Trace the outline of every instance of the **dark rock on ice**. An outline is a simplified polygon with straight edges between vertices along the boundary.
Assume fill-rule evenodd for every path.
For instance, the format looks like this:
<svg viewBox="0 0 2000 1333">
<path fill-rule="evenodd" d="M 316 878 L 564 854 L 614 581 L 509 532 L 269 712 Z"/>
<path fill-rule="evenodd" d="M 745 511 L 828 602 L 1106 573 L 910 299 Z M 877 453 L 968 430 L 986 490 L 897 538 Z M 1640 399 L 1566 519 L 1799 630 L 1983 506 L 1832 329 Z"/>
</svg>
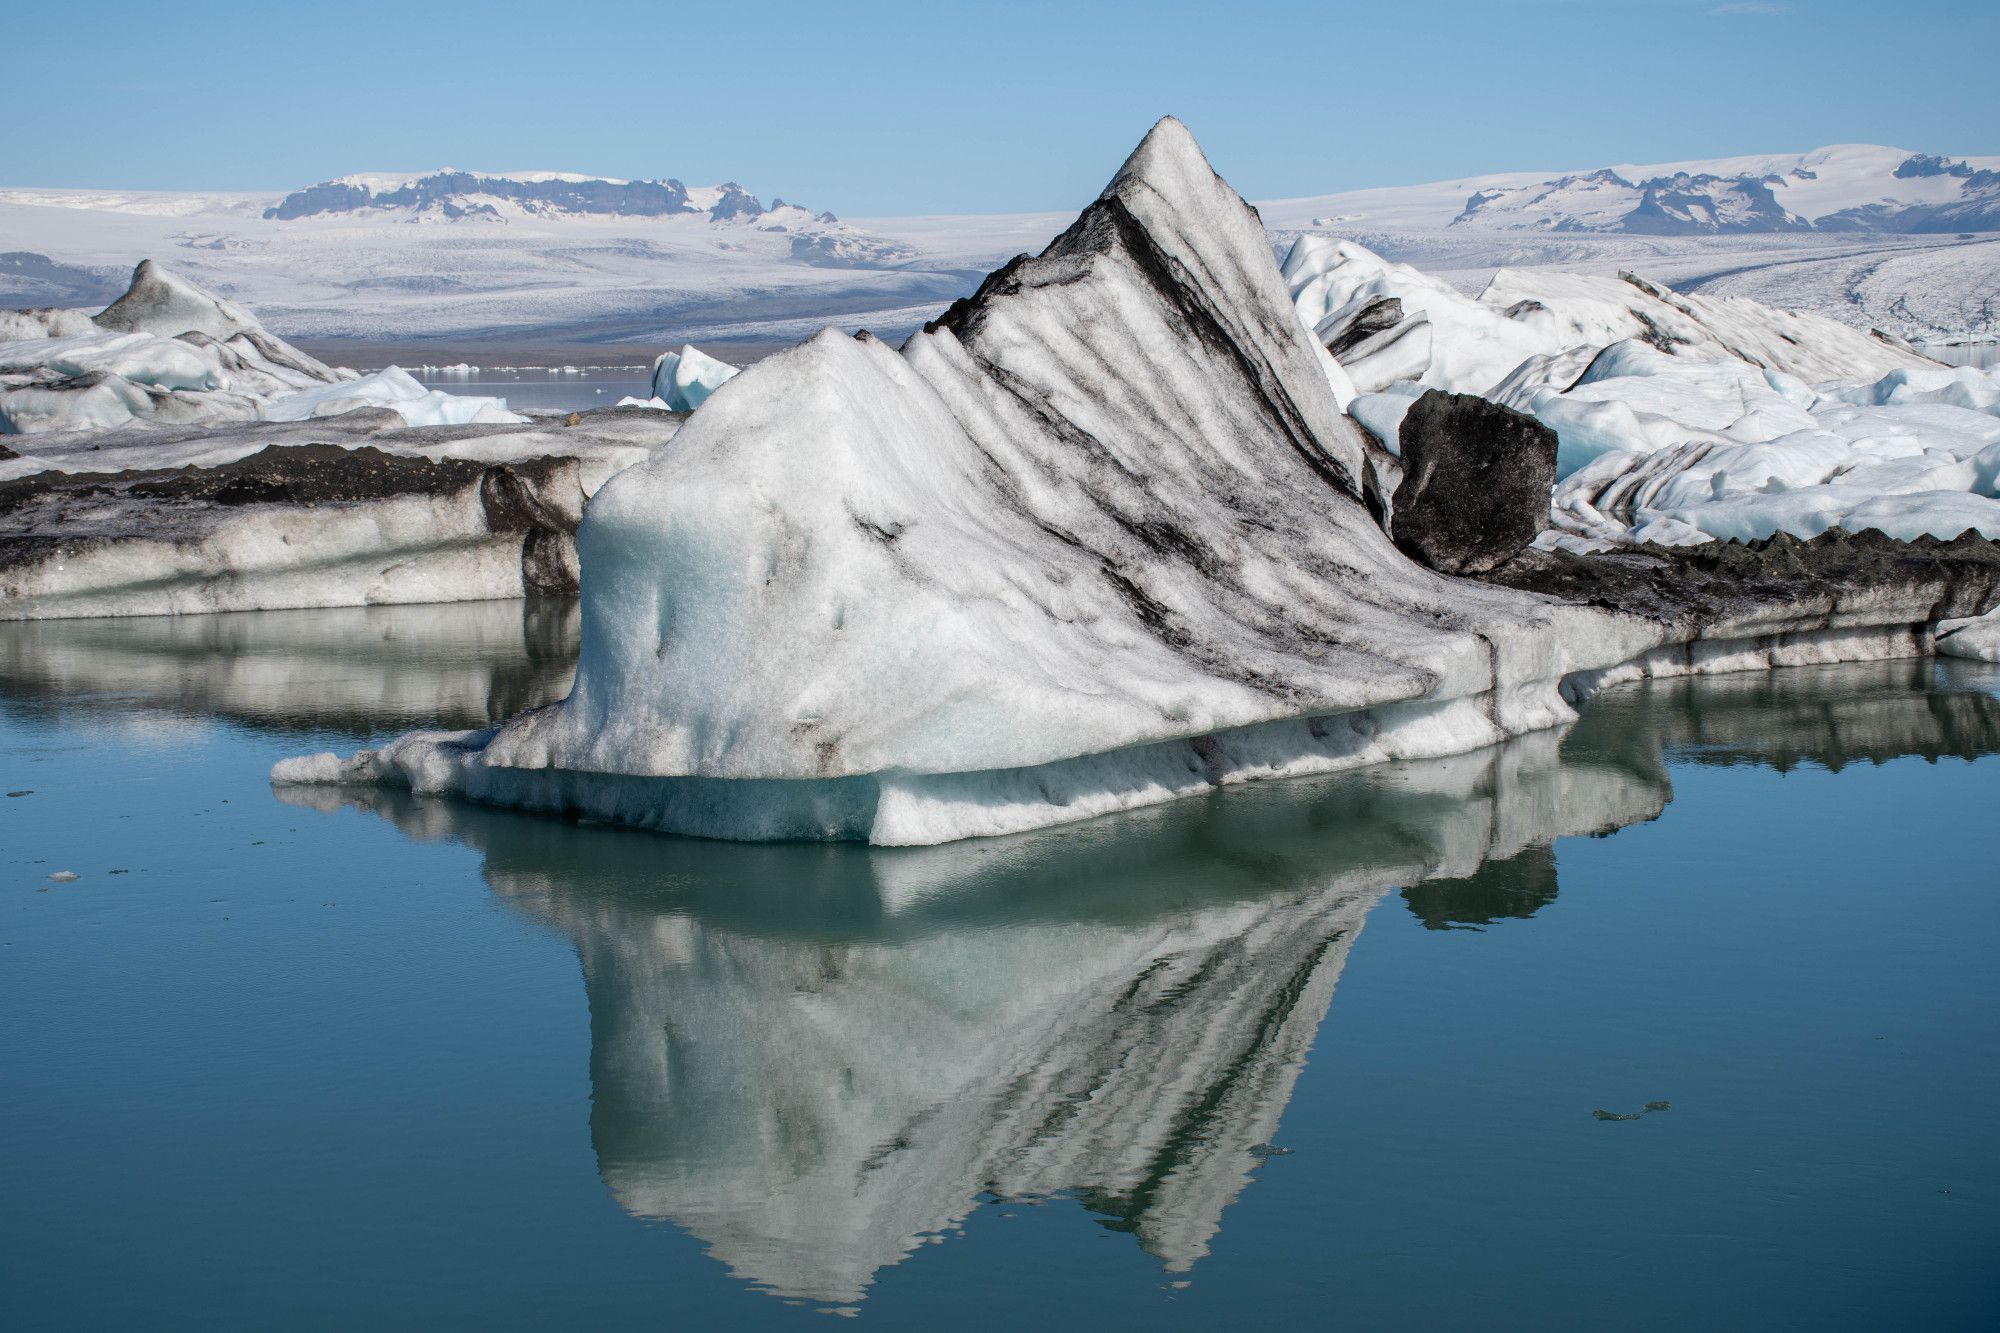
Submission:
<svg viewBox="0 0 2000 1333">
<path fill-rule="evenodd" d="M 1430 390 L 1417 399 L 1402 420 L 1399 439 L 1404 471 L 1394 496 L 1392 533 L 1399 548 L 1425 565 L 1447 574 L 1474 574 L 1488 571 L 1526 548 L 1548 523 L 1548 498 L 1556 467 L 1557 434 L 1534 418 L 1479 397 Z"/>
</svg>

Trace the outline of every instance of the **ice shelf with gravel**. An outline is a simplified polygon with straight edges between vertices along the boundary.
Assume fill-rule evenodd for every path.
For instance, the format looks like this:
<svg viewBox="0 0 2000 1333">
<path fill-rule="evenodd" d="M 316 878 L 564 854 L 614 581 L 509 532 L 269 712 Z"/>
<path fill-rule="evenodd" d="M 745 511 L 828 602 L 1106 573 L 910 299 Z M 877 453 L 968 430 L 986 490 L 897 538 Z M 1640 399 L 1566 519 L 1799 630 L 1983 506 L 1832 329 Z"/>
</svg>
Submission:
<svg viewBox="0 0 2000 1333">
<path fill-rule="evenodd" d="M 2000 538 L 2000 380 L 1987 370 L 1939 365 L 1896 340 L 1746 299 L 1686 296 L 1632 275 L 1615 278 L 1501 270 L 1477 297 L 1346 241 L 1311 235 L 1296 242 L 1283 264 L 1298 317 L 1334 355 L 1357 391 L 1347 411 L 1394 453 L 1403 413 L 1426 388 L 1482 395 L 1537 417 L 1559 436 L 1558 469 L 1547 544 L 1593 549 L 1644 542 L 1673 544 L 1874 529 L 1896 538 L 1951 537 L 1969 529 Z"/>
<path fill-rule="evenodd" d="M 656 412 L 583 413 L 573 426 L 554 421 L 410 427 L 394 412 L 377 408 L 294 422 L 217 422 L 10 437 L 16 456 L 0 458 L 0 621 L 482 600 L 575 589 L 575 560 L 571 536 L 587 499 L 615 473 L 652 455 L 677 429 L 679 420 Z"/>
<path fill-rule="evenodd" d="M 1238 781 L 1462 752 L 1571 719 L 1569 692 L 1621 676 L 1923 652 L 1922 616 L 1892 596 L 1709 616 L 1702 626 L 1440 576 L 1397 551 L 1361 499 L 1370 443 L 1343 410 L 1326 352 L 1301 320 L 1253 212 L 1214 174 L 1187 131 L 1171 119 L 1156 126 L 1095 203 L 1038 257 L 1015 259 L 901 347 L 830 332 L 751 367 L 714 393 L 666 451 L 612 479 L 594 499 L 576 538 L 584 572 L 580 666 L 571 696 L 489 732 L 416 734 L 348 758 L 319 754 L 278 764 L 279 784 L 378 784 L 709 836 L 918 844 L 1018 831 L 1172 799 Z M 1699 632 L 1701 652 L 1660 652 Z"/>
</svg>

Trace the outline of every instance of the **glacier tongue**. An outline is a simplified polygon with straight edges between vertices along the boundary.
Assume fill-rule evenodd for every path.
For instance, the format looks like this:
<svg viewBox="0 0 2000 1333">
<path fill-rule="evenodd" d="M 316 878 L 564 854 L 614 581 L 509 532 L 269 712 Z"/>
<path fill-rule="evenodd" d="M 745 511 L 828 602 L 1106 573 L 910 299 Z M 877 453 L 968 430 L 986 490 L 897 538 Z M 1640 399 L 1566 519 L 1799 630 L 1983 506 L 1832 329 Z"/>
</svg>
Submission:
<svg viewBox="0 0 2000 1333">
<path fill-rule="evenodd" d="M 1922 651 L 1935 587 L 1914 611 L 1896 596 L 1773 608 L 1733 585 L 1708 612 L 1635 615 L 1437 575 L 1400 555 L 1362 502 L 1363 479 L 1378 493 L 1386 457 L 1342 411 L 1348 380 L 1302 322 L 1254 212 L 1215 175 L 1187 131 L 1170 118 L 1156 126 L 1095 202 L 1039 256 L 1016 258 L 902 347 L 829 333 L 749 368 L 691 418 L 670 448 L 616 477 L 594 498 L 576 538 L 583 570 L 581 656 L 571 697 L 489 733 L 417 734 L 346 760 L 323 754 L 278 764 L 277 783 L 379 783 L 721 838 L 856 838 L 907 845 L 1022 830 L 1170 799 L 1224 783 L 1460 752 L 1572 717 L 1560 689 L 1639 674 Z M 1457 311 L 1404 298 L 1404 320 L 1355 344 L 1364 347 L 1425 315 L 1449 346 L 1450 323 L 1549 324 L 1554 311 Z M 1322 291 L 1326 320 L 1366 294 Z M 1699 635 L 1716 640 L 1697 655 L 1654 651 Z"/>
</svg>

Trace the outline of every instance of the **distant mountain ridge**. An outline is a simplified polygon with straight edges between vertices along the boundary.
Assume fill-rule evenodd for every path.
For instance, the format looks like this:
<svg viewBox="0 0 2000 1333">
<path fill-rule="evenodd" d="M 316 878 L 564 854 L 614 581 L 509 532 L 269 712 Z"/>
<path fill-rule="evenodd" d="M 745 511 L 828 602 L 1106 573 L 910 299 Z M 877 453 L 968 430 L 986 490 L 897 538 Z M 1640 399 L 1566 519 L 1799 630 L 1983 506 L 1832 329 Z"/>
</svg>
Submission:
<svg viewBox="0 0 2000 1333">
<path fill-rule="evenodd" d="M 261 214 L 267 220 L 286 221 L 327 215 L 399 213 L 413 220 L 502 219 L 511 213 L 540 217 L 589 216 L 640 218 L 706 214 L 711 221 L 754 220 L 778 213 L 790 221 L 837 222 L 832 213 L 813 214 L 778 197 L 769 208 L 737 183 L 691 189 L 676 179 L 634 181 L 557 172 L 485 174 L 447 168 L 407 178 L 359 173 L 295 190 Z"/>
<path fill-rule="evenodd" d="M 1954 159 L 1870 145 L 1842 145 L 1784 159 L 1694 163 L 1648 176 L 1646 169 L 1607 168 L 1522 184 L 1492 185 L 1473 191 L 1450 227 L 1669 236 L 1806 231 L 1917 234 L 2000 230 L 2000 160 Z"/>
</svg>

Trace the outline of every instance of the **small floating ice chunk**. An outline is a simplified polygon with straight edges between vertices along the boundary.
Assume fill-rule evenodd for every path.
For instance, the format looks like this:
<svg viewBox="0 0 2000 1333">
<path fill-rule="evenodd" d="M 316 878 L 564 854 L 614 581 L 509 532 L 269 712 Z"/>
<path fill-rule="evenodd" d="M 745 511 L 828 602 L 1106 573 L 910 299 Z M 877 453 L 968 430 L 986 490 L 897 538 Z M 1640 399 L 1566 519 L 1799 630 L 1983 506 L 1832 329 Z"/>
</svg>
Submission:
<svg viewBox="0 0 2000 1333">
<path fill-rule="evenodd" d="M 655 361 L 652 372 L 653 396 L 673 411 L 693 411 L 715 391 L 739 373 L 738 368 L 708 355 L 688 344 L 677 353 L 664 353 Z"/>
</svg>

